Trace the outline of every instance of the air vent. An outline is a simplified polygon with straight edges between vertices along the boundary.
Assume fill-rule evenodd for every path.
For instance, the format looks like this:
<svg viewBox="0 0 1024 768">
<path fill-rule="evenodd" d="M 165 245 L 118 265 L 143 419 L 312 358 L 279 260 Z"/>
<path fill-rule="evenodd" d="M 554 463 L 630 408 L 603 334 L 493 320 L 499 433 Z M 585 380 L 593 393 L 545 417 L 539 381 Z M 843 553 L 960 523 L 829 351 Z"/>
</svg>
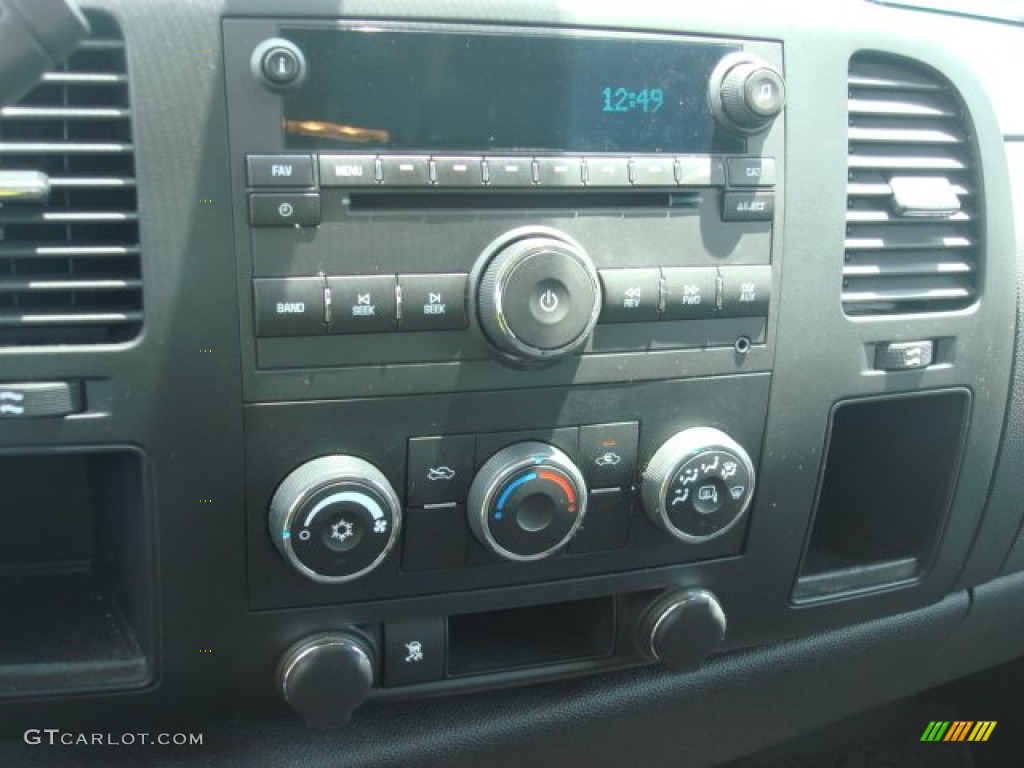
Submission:
<svg viewBox="0 0 1024 768">
<path fill-rule="evenodd" d="M 870 315 L 949 311 L 965 307 L 975 300 L 981 249 L 979 237 L 982 206 L 978 189 L 972 131 L 966 112 L 953 88 L 935 73 L 921 65 L 900 58 L 861 53 L 851 60 L 849 74 L 849 143 L 847 220 L 842 301 L 847 315 Z"/>
<path fill-rule="evenodd" d="M 141 264 L 125 46 L 119 26 L 108 14 L 88 13 L 92 32 L 59 70 L 47 73 L 35 89 L 15 105 L 0 107 L 0 346 L 47 344 L 93 344 L 125 341 L 139 334 L 142 322 Z"/>
</svg>

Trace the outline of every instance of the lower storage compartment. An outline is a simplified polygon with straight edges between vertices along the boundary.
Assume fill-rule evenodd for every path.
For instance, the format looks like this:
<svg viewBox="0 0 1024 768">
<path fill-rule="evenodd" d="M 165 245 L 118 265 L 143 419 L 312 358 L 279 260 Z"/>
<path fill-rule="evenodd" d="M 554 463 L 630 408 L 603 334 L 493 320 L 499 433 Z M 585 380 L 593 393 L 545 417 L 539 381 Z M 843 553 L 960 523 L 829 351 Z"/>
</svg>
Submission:
<svg viewBox="0 0 1024 768">
<path fill-rule="evenodd" d="M 100 449 L 0 456 L 0 616 L 4 617 L 0 640 L 0 697 L 140 687 L 151 680 L 154 658 L 152 544 L 141 453 L 133 449 Z"/>
<path fill-rule="evenodd" d="M 970 393 L 964 389 L 840 402 L 833 411 L 828 449 L 812 531 L 793 598 L 796 603 L 906 581 L 924 573 L 941 537 L 957 478 L 970 410 Z"/>
</svg>

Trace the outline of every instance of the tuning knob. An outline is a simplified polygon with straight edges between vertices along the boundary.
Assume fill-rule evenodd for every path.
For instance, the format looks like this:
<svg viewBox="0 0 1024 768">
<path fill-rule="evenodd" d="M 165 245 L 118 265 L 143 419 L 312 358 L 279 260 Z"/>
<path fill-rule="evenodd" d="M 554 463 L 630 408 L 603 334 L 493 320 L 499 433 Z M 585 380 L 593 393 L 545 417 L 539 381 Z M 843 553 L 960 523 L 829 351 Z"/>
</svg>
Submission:
<svg viewBox="0 0 1024 768">
<path fill-rule="evenodd" d="M 746 54 L 731 54 L 722 59 L 711 75 L 709 83 L 709 96 L 713 112 L 723 126 L 734 132 L 742 134 L 754 134 L 765 130 L 781 112 L 785 103 L 785 83 L 780 73 L 762 59 Z"/>
<path fill-rule="evenodd" d="M 724 637 L 727 625 L 724 611 L 714 595 L 706 590 L 693 589 L 667 592 L 656 599 L 644 614 L 639 624 L 638 643 L 641 654 L 648 659 L 659 662 L 670 670 L 675 671 L 697 667 L 720 645 Z"/>
<path fill-rule="evenodd" d="M 300 573 L 311 580 L 322 583 L 341 583 L 354 580 L 372 571 L 385 559 L 397 540 L 401 519 L 400 505 L 397 495 L 383 473 L 371 464 L 359 458 L 343 455 L 331 455 L 312 460 L 291 472 L 279 486 L 271 501 L 269 519 L 270 535 L 280 554 Z"/>
<path fill-rule="evenodd" d="M 524 442 L 507 447 L 494 455 L 481 467 L 470 488 L 467 506 L 469 524 L 475 536 L 484 546 L 505 559 L 521 562 L 539 560 L 554 554 L 569 542 L 579 528 L 586 510 L 587 492 L 582 474 L 566 454 L 553 446 L 538 442 Z"/>
<path fill-rule="evenodd" d="M 508 233 L 486 249 L 475 271 L 477 275 L 476 302 L 479 321 L 486 337 L 505 357 L 535 362 L 554 360 L 573 353 L 585 344 L 597 321 L 601 306 L 601 289 L 597 272 L 589 256 L 580 245 L 567 236 L 554 230 L 529 228 Z"/>
<path fill-rule="evenodd" d="M 645 510 L 652 523 L 673 537 L 686 542 L 697 543 L 722 535 L 739 521 L 749 505 L 753 494 L 755 478 L 754 468 L 747 452 L 727 434 L 714 428 L 698 427 L 685 430 L 671 437 L 657 450 L 644 471 L 641 489 L 641 496 Z"/>
<path fill-rule="evenodd" d="M 366 699 L 373 685 L 375 674 L 375 654 L 370 644 L 354 631 L 316 635 L 299 642 L 286 651 L 278 668 L 278 678 L 283 697 L 290 706 L 312 725 L 325 726 L 341 726 L 348 722 L 352 714 Z"/>
</svg>

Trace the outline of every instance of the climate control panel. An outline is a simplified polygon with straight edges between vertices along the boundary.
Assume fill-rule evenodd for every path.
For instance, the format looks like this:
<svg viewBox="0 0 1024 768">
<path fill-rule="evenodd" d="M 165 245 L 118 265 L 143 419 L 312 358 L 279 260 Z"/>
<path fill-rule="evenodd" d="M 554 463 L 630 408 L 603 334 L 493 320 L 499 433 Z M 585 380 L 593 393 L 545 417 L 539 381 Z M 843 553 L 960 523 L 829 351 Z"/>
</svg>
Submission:
<svg viewBox="0 0 1024 768">
<path fill-rule="evenodd" d="M 755 455 L 763 426 L 760 404 L 767 398 L 767 376 L 754 376 L 645 383 L 634 388 L 605 387 L 502 393 L 481 393 L 457 402 L 445 397 L 263 405 L 250 408 L 251 430 L 262 450 L 253 453 L 252 499 L 265 499 L 263 511 L 253 504 L 253 607 L 282 607 L 323 602 L 340 603 L 541 582 L 590 574 L 608 574 L 739 554 L 756 483 Z M 556 407 L 564 414 L 555 426 L 501 431 L 502 423 L 521 424 L 524 414 L 551 412 Z M 360 434 L 348 434 L 345 424 L 364 424 Z M 706 402 L 720 405 L 707 416 Z"/>
</svg>

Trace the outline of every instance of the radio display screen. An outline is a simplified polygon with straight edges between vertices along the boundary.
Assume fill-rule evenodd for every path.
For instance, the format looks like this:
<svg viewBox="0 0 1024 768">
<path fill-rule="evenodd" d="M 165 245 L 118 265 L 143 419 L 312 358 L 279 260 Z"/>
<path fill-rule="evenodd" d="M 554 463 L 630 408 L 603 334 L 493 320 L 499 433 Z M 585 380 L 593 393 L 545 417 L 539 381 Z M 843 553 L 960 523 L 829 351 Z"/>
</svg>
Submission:
<svg viewBox="0 0 1024 768">
<path fill-rule="evenodd" d="M 745 142 L 718 129 L 708 102 L 707 85 L 712 70 L 723 56 L 739 49 L 732 45 L 664 39 L 527 33 L 513 35 L 364 26 L 351 28 L 289 28 L 280 34 L 303 49 L 309 70 L 302 88 L 284 99 L 284 129 L 288 149 L 478 152 L 681 153 L 743 152 Z"/>
</svg>

